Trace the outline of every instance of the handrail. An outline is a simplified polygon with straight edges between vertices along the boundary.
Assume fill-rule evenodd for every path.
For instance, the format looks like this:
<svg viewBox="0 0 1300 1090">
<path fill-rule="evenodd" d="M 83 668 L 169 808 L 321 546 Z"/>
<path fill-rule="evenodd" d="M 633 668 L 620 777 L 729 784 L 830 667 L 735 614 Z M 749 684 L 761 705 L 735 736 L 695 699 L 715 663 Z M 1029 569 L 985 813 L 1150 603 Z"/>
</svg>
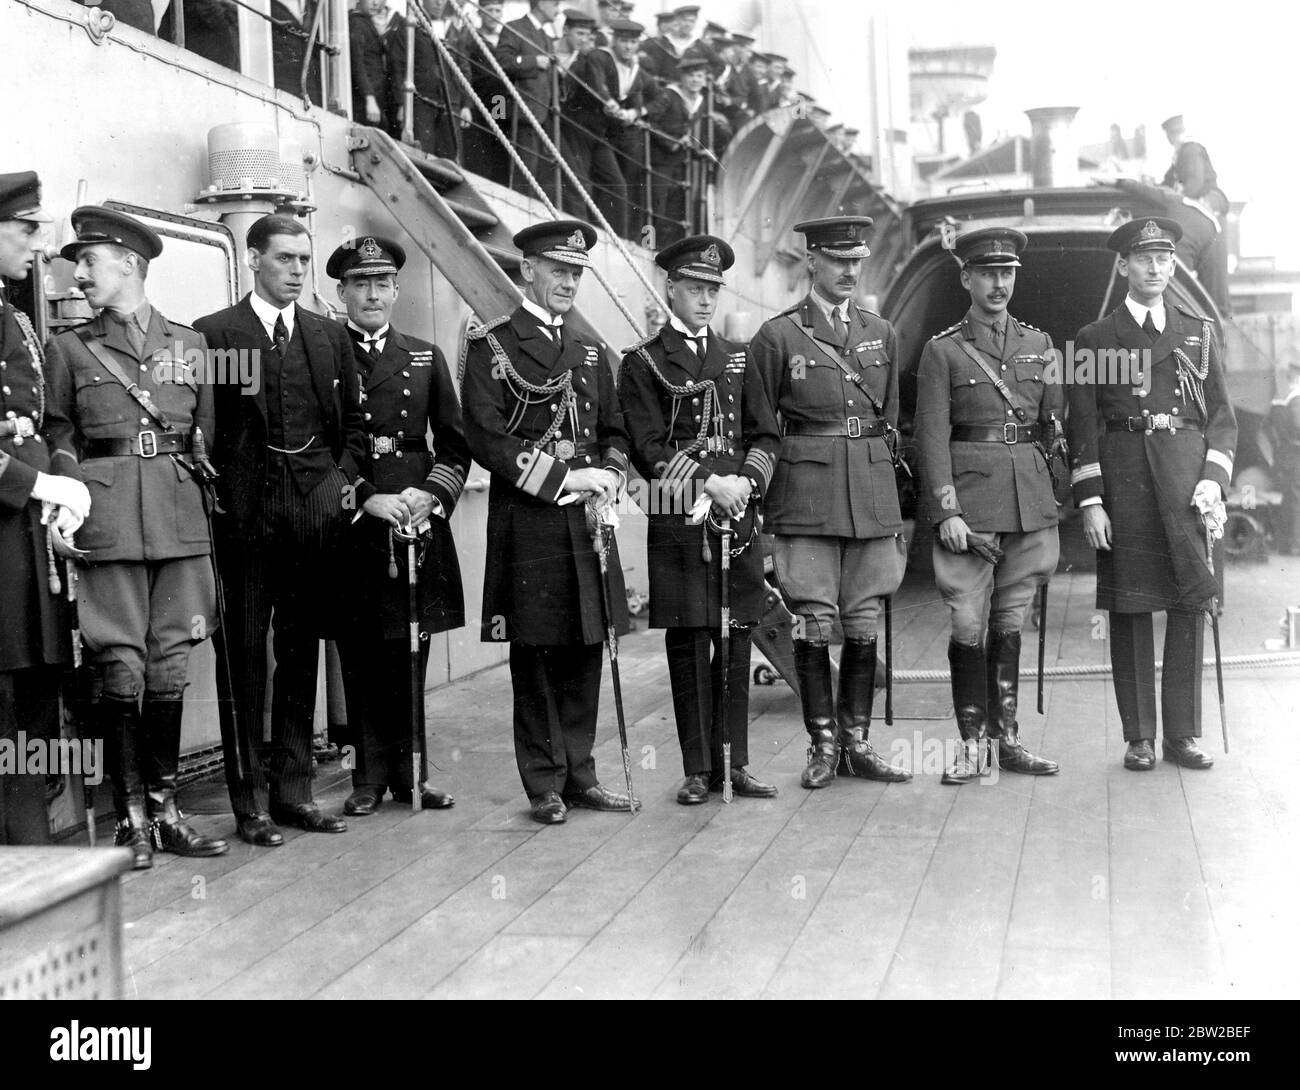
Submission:
<svg viewBox="0 0 1300 1090">
<path fill-rule="evenodd" d="M 466 22 L 466 29 L 490 63 L 495 73 L 520 108 L 515 112 L 532 125 L 543 144 L 594 214 L 596 221 L 605 231 L 634 274 L 653 299 L 659 295 L 632 257 L 625 245 L 546 133 L 545 128 L 523 105 L 522 98 L 491 50 L 487 49 L 477 29 Z M 410 8 L 441 54 L 448 59 L 465 92 L 478 109 L 525 178 L 535 191 L 550 215 L 559 218 L 561 214 L 547 196 L 541 184 L 531 173 L 492 115 L 490 110 L 470 85 L 468 78 L 455 62 L 445 44 L 433 31 L 429 20 L 419 5 L 415 3 Z M 590 271 L 639 338 L 644 335 L 644 329 L 598 269 L 593 265 Z M 451 0 L 452 6 L 456 7 L 457 0 Z"/>
</svg>

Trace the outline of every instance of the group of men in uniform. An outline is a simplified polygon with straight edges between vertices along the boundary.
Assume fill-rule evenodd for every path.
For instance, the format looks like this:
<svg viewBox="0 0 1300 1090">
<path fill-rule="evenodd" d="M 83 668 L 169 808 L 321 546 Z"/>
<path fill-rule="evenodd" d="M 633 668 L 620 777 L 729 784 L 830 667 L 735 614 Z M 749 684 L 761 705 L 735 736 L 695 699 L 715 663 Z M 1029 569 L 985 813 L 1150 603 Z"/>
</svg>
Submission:
<svg viewBox="0 0 1300 1090">
<path fill-rule="evenodd" d="M 275 214 L 256 221 L 245 239 L 254 288 L 240 303 L 184 327 L 158 313 L 144 295 L 148 264 L 163 252 L 159 235 L 124 212 L 87 205 L 71 215 L 77 237 L 62 250 L 97 317 L 40 345 L 26 316 L 5 303 L 1 341 L 0 532 L 4 534 L 6 626 L 0 644 L 0 728 L 57 732 L 58 674 L 72 656 L 66 598 L 44 585 L 45 570 L 78 579 L 81 637 L 92 666 L 95 720 L 107 746 L 121 841 L 146 868 L 155 849 L 199 857 L 226 851 L 226 842 L 197 834 L 175 805 L 180 730 L 191 650 L 215 631 L 226 774 L 240 838 L 265 847 L 283 842 L 277 823 L 329 834 L 347 829 L 311 799 L 311 740 L 320 638 L 337 639 L 357 760 L 346 815 L 371 814 L 386 798 L 439 810 L 454 800 L 412 776 L 410 670 L 426 670 L 429 634 L 464 624 L 462 589 L 449 524 L 472 457 L 491 472 L 481 639 L 508 643 L 517 766 L 535 821 L 562 824 L 569 808 L 632 811 L 638 800 L 600 784 L 593 759 L 604 644 L 629 629 L 613 525 L 632 468 L 647 482 L 651 627 L 662 628 L 685 777 L 676 801 L 699 805 L 714 791 L 763 799 L 777 793 L 748 770 L 749 634 L 762 613 L 765 585 L 760 510 L 777 581 L 789 610 L 808 757 L 801 786 L 825 789 L 840 775 L 902 784 L 912 773 L 887 762 L 870 742 L 881 620 L 904 575 L 897 335 L 891 324 L 854 301 L 872 220 L 848 215 L 803 223 L 811 290 L 740 346 L 710 328 L 734 253 L 720 237 L 692 235 L 660 250 L 668 324 L 625 352 L 616 383 L 602 346 L 566 324 L 598 234 L 581 220 L 540 223 L 518 233 L 523 298 L 515 310 L 468 332 L 459 404 L 441 351 L 391 326 L 404 249 L 379 235 L 340 245 L 326 264 L 348 318 L 336 323 L 301 307 L 312 242 L 300 220 Z M 1132 770 L 1152 768 L 1156 718 L 1151 614 L 1167 610 L 1162 737 L 1166 759 L 1201 769 L 1199 684 L 1204 613 L 1220 590 L 1222 565 L 1205 551 L 1231 471 L 1236 430 L 1211 321 L 1165 298 L 1179 225 L 1152 217 L 1121 225 L 1110 238 L 1129 295 L 1113 313 L 1079 332 L 1080 345 L 1125 349 L 1143 370 L 1070 387 L 1068 424 L 1074 494 L 1099 561 L 1098 605 L 1108 610 L 1115 688 Z M 954 243 L 970 310 L 925 346 L 918 372 L 916 447 L 938 588 L 951 613 L 950 666 L 960 753 L 943 782 L 976 782 L 992 765 L 1035 776 L 1059 771 L 1023 745 L 1017 720 L 1021 627 L 1035 592 L 1054 572 L 1059 550 L 1052 470 L 1065 408 L 1050 338 L 1008 314 L 1026 236 L 1003 227 L 969 231 Z M 0 272 L 21 280 L 42 216 L 35 174 L 0 176 Z M 37 785 L 8 775 L 0 781 L 6 838 L 30 842 L 47 834 Z M 213 382 L 191 364 L 212 348 L 260 359 L 257 383 Z M 418 539 L 415 610 L 405 594 L 408 541 Z M 347 570 L 343 600 L 324 606 L 319 590 Z M 276 673 L 268 679 L 264 647 L 272 624 Z M 271 685 L 271 743 L 262 739 L 267 684 Z M 842 640 L 836 687 L 830 649 L 837 631 Z"/>
</svg>

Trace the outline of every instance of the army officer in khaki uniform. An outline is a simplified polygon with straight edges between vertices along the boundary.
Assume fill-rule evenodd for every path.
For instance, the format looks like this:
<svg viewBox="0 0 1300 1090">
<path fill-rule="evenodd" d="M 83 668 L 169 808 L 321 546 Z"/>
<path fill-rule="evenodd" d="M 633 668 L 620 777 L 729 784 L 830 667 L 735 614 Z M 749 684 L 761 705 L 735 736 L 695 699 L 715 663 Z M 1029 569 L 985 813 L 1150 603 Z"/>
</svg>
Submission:
<svg viewBox="0 0 1300 1090">
<path fill-rule="evenodd" d="M 152 847 L 186 856 L 211 856 L 227 851 L 226 841 L 200 836 L 184 820 L 175 803 L 182 715 L 190 652 L 215 629 L 215 593 L 208 532 L 200 490 L 185 465 L 213 432 L 212 395 L 203 363 L 206 344 L 199 332 L 163 317 L 144 296 L 148 264 L 162 252 L 162 242 L 151 229 L 127 214 L 87 205 L 71 213 L 76 239 L 63 248 L 62 257 L 75 263 L 76 282 L 98 314 L 91 322 L 56 336 L 48 347 L 51 361 L 71 373 L 72 397 L 66 412 L 76 426 L 82 475 L 92 497 L 92 511 L 75 539 L 86 552 L 79 598 L 81 632 L 103 689 L 98 705 L 119 822 L 118 842 L 133 849 L 137 869 L 150 867 Z"/>
<path fill-rule="evenodd" d="M 783 423 L 783 443 L 765 504 L 766 529 L 774 533 L 773 560 L 781 591 L 796 620 L 794 647 L 805 725 L 810 737 L 809 762 L 801 781 L 807 789 L 831 785 L 837 773 L 890 782 L 907 781 L 912 775 L 883 761 L 868 742 L 876 670 L 877 624 L 883 598 L 898 589 L 905 567 L 903 527 L 889 443 L 899 413 L 895 333 L 889 322 L 853 302 L 872 220 L 867 217 L 840 217 L 799 223 L 795 229 L 806 235 L 812 290 L 799 303 L 764 323 L 750 344 L 750 356 Z M 833 702 L 829 642 L 837 616 L 844 630 L 838 706 Z"/>
<path fill-rule="evenodd" d="M 972 302 L 963 320 L 940 333 L 924 347 L 918 371 L 916 437 L 927 512 L 936 529 L 933 559 L 936 582 L 952 617 L 949 656 L 955 715 L 964 746 L 958 760 L 944 773 L 943 783 L 966 783 L 988 769 L 983 757 L 987 739 L 997 739 L 1000 766 L 1010 771 L 1036 775 L 1056 773 L 1057 763 L 1033 755 L 1020 743 L 1017 719 L 1021 626 L 1036 591 L 1054 572 L 1059 555 L 1057 510 L 1047 458 L 1065 402 L 1060 383 L 1051 380 L 1054 357 L 1050 336 L 1013 318 L 1007 311 L 1027 237 L 1017 230 L 997 227 L 969 232 L 955 242 L 962 283 Z M 1001 559 L 992 564 L 970 546 L 979 541 L 1002 551 Z M 988 608 L 987 640 L 983 627 Z"/>
</svg>

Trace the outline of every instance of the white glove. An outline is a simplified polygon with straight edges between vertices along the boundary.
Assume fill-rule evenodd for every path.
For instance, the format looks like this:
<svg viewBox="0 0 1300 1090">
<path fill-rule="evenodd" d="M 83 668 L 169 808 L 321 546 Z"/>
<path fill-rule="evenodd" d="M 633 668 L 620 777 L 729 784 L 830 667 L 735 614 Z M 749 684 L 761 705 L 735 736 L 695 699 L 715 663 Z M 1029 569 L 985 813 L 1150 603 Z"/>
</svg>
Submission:
<svg viewBox="0 0 1300 1090">
<path fill-rule="evenodd" d="M 705 493 L 701 492 L 700 497 L 691 509 L 688 519 L 689 523 L 693 525 L 698 525 L 704 522 L 708 515 L 712 507 L 712 499 Z"/>
<path fill-rule="evenodd" d="M 1222 498 L 1222 490 L 1216 482 L 1209 480 L 1200 480 L 1194 491 L 1191 505 L 1197 508 L 1207 528 L 1211 541 L 1217 541 L 1223 537 L 1226 524 L 1226 507 Z"/>
<path fill-rule="evenodd" d="M 70 541 L 73 536 L 83 523 L 84 519 L 78 516 L 74 511 L 67 507 L 58 507 L 54 524 L 61 535 Z"/>
<path fill-rule="evenodd" d="M 81 482 L 69 477 L 38 472 L 31 494 L 34 499 L 70 509 L 81 521 L 89 514 L 91 500 L 88 490 Z"/>
</svg>

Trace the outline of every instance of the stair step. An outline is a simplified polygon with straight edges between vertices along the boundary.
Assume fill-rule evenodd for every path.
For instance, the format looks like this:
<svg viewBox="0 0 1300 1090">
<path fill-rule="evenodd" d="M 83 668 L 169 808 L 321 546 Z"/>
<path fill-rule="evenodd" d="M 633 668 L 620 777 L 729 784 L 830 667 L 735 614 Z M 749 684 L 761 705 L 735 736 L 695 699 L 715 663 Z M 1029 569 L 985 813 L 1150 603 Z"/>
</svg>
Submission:
<svg viewBox="0 0 1300 1090">
<path fill-rule="evenodd" d="M 455 163 L 449 160 L 428 156 L 416 149 L 403 145 L 403 149 L 416 167 L 437 190 L 445 192 L 465 183 L 466 178 Z"/>
<path fill-rule="evenodd" d="M 508 270 L 512 270 L 519 267 L 521 260 L 521 256 L 516 250 L 503 248 L 485 240 L 480 240 L 481 244 L 499 265 Z"/>
<path fill-rule="evenodd" d="M 447 204 L 467 226 L 473 229 L 489 229 L 497 226 L 500 222 L 499 218 L 492 212 L 465 204 L 450 197 L 443 196 Z"/>
</svg>

